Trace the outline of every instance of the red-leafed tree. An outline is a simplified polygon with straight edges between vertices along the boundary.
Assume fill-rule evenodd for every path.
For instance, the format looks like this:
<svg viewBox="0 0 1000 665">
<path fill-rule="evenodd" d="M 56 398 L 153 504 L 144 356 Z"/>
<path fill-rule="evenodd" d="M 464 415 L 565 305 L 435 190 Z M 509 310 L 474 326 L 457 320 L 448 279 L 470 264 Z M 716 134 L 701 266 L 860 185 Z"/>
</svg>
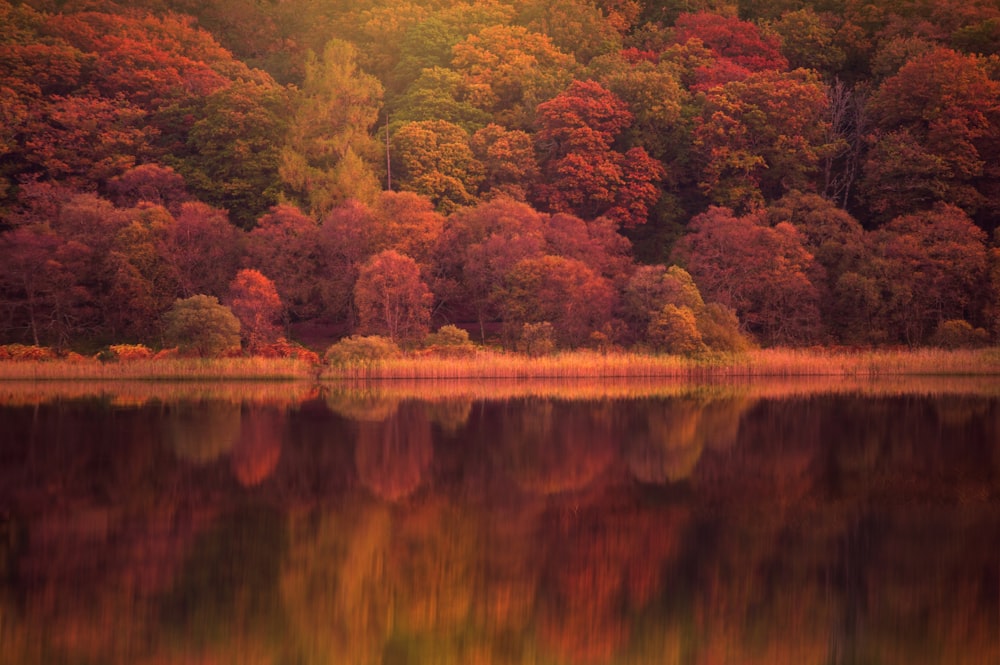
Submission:
<svg viewBox="0 0 1000 665">
<path fill-rule="evenodd" d="M 359 328 L 362 333 L 383 335 L 397 342 L 412 342 L 422 338 L 429 330 L 430 313 L 433 297 L 426 285 L 421 279 L 419 267 L 414 260 L 393 250 L 386 250 L 372 257 L 361 269 L 355 288 L 355 299 L 360 323 Z"/>
<path fill-rule="evenodd" d="M 282 304 L 273 282 L 260 272 L 252 269 L 240 270 L 230 285 L 228 298 L 225 303 L 241 323 L 241 336 L 246 350 L 253 353 L 263 346 L 276 340 L 279 334 L 279 324 L 282 314 Z"/>
<path fill-rule="evenodd" d="M 780 51 L 780 38 L 766 34 L 756 25 L 733 16 L 727 16 L 706 11 L 702 12 L 680 14 L 674 26 L 674 38 L 677 44 L 684 44 L 691 40 L 699 40 L 719 56 L 728 60 L 739 66 L 751 71 L 776 70 L 787 69 L 788 63 Z"/>
<path fill-rule="evenodd" d="M 533 198 L 537 204 L 554 212 L 570 212 L 587 219 L 606 216 L 627 228 L 646 223 L 650 209 L 660 196 L 656 184 L 666 175 L 663 167 L 642 148 L 635 147 L 622 154 L 612 148 L 615 139 L 632 121 L 633 117 L 626 104 L 595 81 L 575 81 L 566 91 L 539 106 L 537 110 L 541 127 L 536 135 L 537 150 L 543 155 L 541 164 L 543 179 L 536 188 Z"/>
<path fill-rule="evenodd" d="M 756 215 L 737 217 L 730 209 L 714 207 L 692 219 L 687 233 L 675 247 L 675 258 L 690 272 L 705 299 L 733 308 L 745 326 L 766 344 L 802 344 L 816 342 L 820 323 L 819 305 L 822 270 L 804 247 L 799 232 L 786 221 L 771 228 Z"/>
<path fill-rule="evenodd" d="M 990 77 L 986 60 L 938 47 L 909 61 L 894 75 L 885 80 L 872 97 L 869 108 L 877 127 L 869 137 L 872 146 L 865 163 L 862 191 L 871 207 L 885 218 L 930 207 L 935 202 L 955 203 L 971 214 L 985 207 L 995 213 L 999 207 L 982 192 L 997 175 L 995 148 L 1000 127 L 1000 83 Z"/>
<path fill-rule="evenodd" d="M 173 226 L 168 229 L 161 243 L 160 252 L 173 268 L 179 287 L 179 296 L 188 297 L 198 294 L 207 294 L 222 297 L 238 268 L 243 238 L 241 233 L 230 222 L 225 212 L 199 202 L 188 202 L 181 204 Z"/>
<path fill-rule="evenodd" d="M 988 296 L 988 260 L 985 235 L 959 207 L 940 204 L 929 211 L 898 217 L 879 230 L 873 238 L 873 257 L 863 272 L 872 277 L 879 290 L 879 324 L 884 328 L 888 341 L 922 344 L 941 323 L 950 320 L 964 319 L 976 323 Z"/>
<path fill-rule="evenodd" d="M 610 282 L 576 259 L 548 255 L 538 258 L 524 259 L 513 266 L 505 277 L 505 283 L 499 294 L 499 304 L 509 336 L 516 337 L 524 324 L 547 322 L 552 324 L 556 340 L 562 346 L 575 347 L 585 344 L 593 333 L 599 331 L 609 323 L 615 302 L 615 292 Z"/>
<path fill-rule="evenodd" d="M 815 187 L 821 157 L 831 150 L 829 124 L 826 118 L 828 101 L 825 87 L 814 73 L 803 69 L 788 73 L 767 71 L 752 75 L 744 80 L 731 82 L 707 92 L 701 114 L 696 120 L 693 145 L 699 170 L 699 186 L 713 202 L 740 210 L 751 210 L 779 197 L 791 189 L 808 190 Z"/>
<path fill-rule="evenodd" d="M 272 280 L 293 321 L 315 318 L 325 313 L 328 309 L 327 284 L 325 279 L 327 258 L 324 244 L 321 240 L 318 223 L 294 206 L 284 204 L 275 207 L 260 219 L 258 225 L 247 237 L 247 266 L 256 269 L 269 276 Z"/>
</svg>

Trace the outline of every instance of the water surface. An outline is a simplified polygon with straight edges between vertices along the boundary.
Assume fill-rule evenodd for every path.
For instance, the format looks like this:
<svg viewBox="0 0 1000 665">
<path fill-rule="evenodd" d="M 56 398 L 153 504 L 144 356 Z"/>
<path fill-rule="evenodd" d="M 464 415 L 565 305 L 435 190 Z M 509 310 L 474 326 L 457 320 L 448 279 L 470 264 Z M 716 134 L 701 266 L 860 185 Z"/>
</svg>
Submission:
<svg viewBox="0 0 1000 665">
<path fill-rule="evenodd" d="M 287 384 L 0 384 L 0 663 L 532 664 L 1000 663 L 1000 389 L 991 381 L 922 379 L 873 382 L 802 380 L 745 384 L 615 383 L 382 383 L 358 386 Z"/>
</svg>

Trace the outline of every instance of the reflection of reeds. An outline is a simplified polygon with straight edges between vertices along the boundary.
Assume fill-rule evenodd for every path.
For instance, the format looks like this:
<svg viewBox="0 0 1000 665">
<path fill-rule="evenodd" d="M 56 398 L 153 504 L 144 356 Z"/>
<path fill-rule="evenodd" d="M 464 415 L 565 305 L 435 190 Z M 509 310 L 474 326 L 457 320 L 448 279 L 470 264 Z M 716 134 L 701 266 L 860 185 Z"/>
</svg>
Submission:
<svg viewBox="0 0 1000 665">
<path fill-rule="evenodd" d="M 995 349 L 971 351 L 952 351 L 928 349 L 910 351 L 880 350 L 852 352 L 835 350 L 766 349 L 739 354 L 716 354 L 690 358 L 676 356 L 623 353 L 603 354 L 590 351 L 575 351 L 540 357 L 484 351 L 465 357 L 447 358 L 404 356 L 325 369 L 323 379 L 363 379 L 548 378 L 672 377 L 693 379 L 711 377 L 837 376 L 860 377 L 933 374 L 938 375 L 979 375 L 1000 374 L 1000 352 Z"/>
<path fill-rule="evenodd" d="M 696 380 L 673 377 L 561 379 L 460 379 L 344 380 L 318 385 L 310 382 L 202 381 L 190 382 L 96 381 L 0 381 L 0 405 L 32 405 L 64 399 L 101 399 L 118 407 L 139 406 L 154 401 L 168 403 L 180 400 L 224 401 L 234 403 L 295 407 L 304 401 L 322 397 L 331 410 L 351 419 L 383 420 L 404 400 L 421 400 L 434 405 L 530 398 L 568 400 L 638 399 L 647 398 L 689 398 L 704 403 L 737 398 L 782 398 L 826 394 L 854 394 L 877 397 L 905 395 L 965 395 L 1000 396 L 1000 383 L 992 376 L 900 376 L 879 377 L 810 376 L 800 377 L 708 377 Z"/>
<path fill-rule="evenodd" d="M 0 381 L 0 405 L 28 405 L 68 399 L 102 399 L 117 407 L 141 406 L 154 401 L 169 403 L 180 401 L 217 401 L 241 404 L 292 406 L 316 396 L 317 388 L 313 383 L 302 381 L 202 381 L 189 382 L 173 381 L 100 381 L 49 380 L 45 381 Z"/>
</svg>

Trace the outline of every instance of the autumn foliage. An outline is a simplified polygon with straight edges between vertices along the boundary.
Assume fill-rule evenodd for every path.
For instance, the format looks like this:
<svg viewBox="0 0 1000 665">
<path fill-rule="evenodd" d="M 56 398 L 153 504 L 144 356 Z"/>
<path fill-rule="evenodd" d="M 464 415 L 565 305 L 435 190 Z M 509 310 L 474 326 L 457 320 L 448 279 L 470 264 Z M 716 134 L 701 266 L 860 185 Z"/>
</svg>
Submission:
<svg viewBox="0 0 1000 665">
<path fill-rule="evenodd" d="M 675 5 L 642 1 L 344 4 L 253 3 L 246 0 L 140 2 L 127 9 L 111 3 L 0 2 L 0 342 L 67 348 L 162 343 L 164 315 L 177 300 L 203 295 L 231 304 L 251 353 L 277 343 L 276 324 L 317 349 L 350 334 L 380 334 L 412 347 L 432 328 L 458 324 L 477 341 L 517 347 L 525 330 L 548 324 L 556 347 L 629 346 L 688 353 L 749 345 L 925 345 L 967 325 L 996 340 L 1000 306 L 995 230 L 1000 224 L 1000 72 L 996 39 L 1000 10 L 988 2 L 807 6 L 754 2 Z M 701 304 L 665 296 L 663 278 L 673 263 L 690 277 Z M 246 283 L 248 274 L 266 275 L 274 294 Z"/>
</svg>

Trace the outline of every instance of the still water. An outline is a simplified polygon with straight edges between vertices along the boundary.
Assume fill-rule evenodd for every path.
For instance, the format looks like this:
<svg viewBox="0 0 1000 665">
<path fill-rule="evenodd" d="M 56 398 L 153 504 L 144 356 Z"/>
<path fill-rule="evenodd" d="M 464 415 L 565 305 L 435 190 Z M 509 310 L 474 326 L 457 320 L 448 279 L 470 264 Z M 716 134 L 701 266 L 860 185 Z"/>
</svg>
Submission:
<svg viewBox="0 0 1000 665">
<path fill-rule="evenodd" d="M 570 665 L 574 664 L 1000 664 L 1000 384 L 953 379 L 871 383 L 809 382 L 734 384 L 479 383 L 339 385 L 257 384 L 0 384 L 0 663 L 9 664 Z"/>
</svg>

